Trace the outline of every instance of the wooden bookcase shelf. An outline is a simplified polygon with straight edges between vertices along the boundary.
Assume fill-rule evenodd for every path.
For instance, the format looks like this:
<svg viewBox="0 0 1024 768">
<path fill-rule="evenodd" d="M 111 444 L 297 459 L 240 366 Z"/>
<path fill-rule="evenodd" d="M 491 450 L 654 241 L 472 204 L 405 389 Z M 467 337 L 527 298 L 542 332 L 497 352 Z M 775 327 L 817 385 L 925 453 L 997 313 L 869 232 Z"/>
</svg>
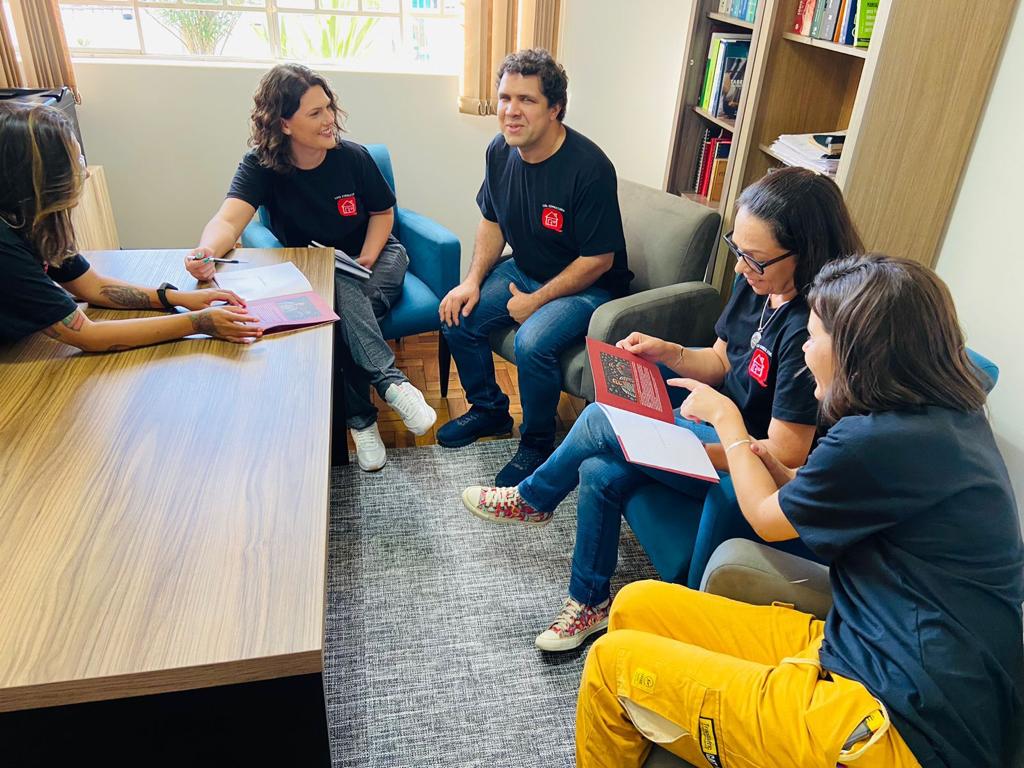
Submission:
<svg viewBox="0 0 1024 768">
<path fill-rule="evenodd" d="M 722 13 L 716 12 L 708 12 L 707 17 L 713 21 L 731 25 L 749 30 L 754 30 L 754 23 Z"/>
<path fill-rule="evenodd" d="M 798 43 L 811 46 L 817 48 L 834 51 L 842 54 L 856 57 L 866 59 L 868 55 L 868 48 L 860 48 L 849 45 L 839 44 L 829 41 L 822 40 L 800 35 L 790 32 L 786 32 L 781 36 L 785 39 Z"/>
<path fill-rule="evenodd" d="M 735 120 L 731 120 L 727 118 L 713 116 L 713 115 L 700 107 L 694 106 L 693 108 L 694 112 L 715 125 L 731 133 L 735 131 Z"/>
<path fill-rule="evenodd" d="M 733 134 L 721 201 L 697 200 L 721 212 L 724 230 L 731 228 L 740 191 L 781 162 L 769 149 L 779 135 L 848 130 L 836 178 L 867 249 L 934 264 L 1016 3 L 921 3 L 917 0 L 881 0 L 869 48 L 863 49 L 796 35 L 791 31 L 799 0 L 760 0 L 753 24 L 718 13 L 719 0 L 694 0 L 681 88 L 677 103 L 675 138 L 665 189 L 691 199 L 701 140 L 708 126 Z M 699 109 L 711 34 L 724 28 L 750 29 L 751 43 L 736 121 L 726 124 Z M 720 246 L 707 277 L 726 295 L 730 284 L 731 256 Z"/>
</svg>

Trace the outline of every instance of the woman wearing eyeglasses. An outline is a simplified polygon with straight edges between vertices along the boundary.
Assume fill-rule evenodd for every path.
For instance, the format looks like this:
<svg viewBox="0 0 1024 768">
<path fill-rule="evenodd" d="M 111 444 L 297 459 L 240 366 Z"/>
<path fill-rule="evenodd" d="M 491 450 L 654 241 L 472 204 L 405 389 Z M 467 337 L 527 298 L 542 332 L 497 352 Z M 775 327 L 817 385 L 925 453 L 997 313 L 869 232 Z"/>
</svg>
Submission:
<svg viewBox="0 0 1024 768">
<path fill-rule="evenodd" d="M 789 468 L 804 464 L 816 432 L 817 412 L 813 378 L 805 372 L 801 348 L 807 337 L 808 306 L 803 295 L 821 268 L 831 260 L 863 250 L 837 185 L 828 178 L 800 168 L 785 168 L 764 177 L 741 193 L 733 231 L 724 238 L 737 260 L 732 295 L 715 327 L 717 339 L 711 348 L 691 349 L 634 331 L 617 346 L 665 366 L 678 375 L 715 387 L 738 406 L 748 433 Z M 561 651 L 579 647 L 587 637 L 607 627 L 610 601 L 610 582 L 616 563 L 622 510 L 626 499 L 640 486 L 658 481 L 691 498 L 704 499 L 710 484 L 627 462 L 602 408 L 588 406 L 553 455 L 517 488 L 473 487 L 464 490 L 463 502 L 474 515 L 489 521 L 539 525 L 548 523 L 556 507 L 579 484 L 577 532 L 568 597 L 553 624 L 536 638 L 536 645 L 543 650 Z M 713 427 L 677 418 L 677 423 L 694 431 L 704 442 L 713 465 L 722 472 L 728 469 L 727 453 L 736 446 L 722 445 Z"/>
<path fill-rule="evenodd" d="M 99 274 L 77 251 L 70 213 L 79 202 L 87 172 L 81 151 L 67 118 L 55 108 L 39 105 L 30 107 L 12 102 L 0 102 L 0 239 L 0 342 L 16 341 L 38 332 L 88 352 L 110 351 L 158 343 L 200 333 L 237 343 L 251 342 L 261 335 L 257 317 L 248 314 L 243 302 L 233 292 L 216 289 L 181 291 L 163 285 L 159 288 L 137 286 Z M 106 321 L 93 321 L 78 307 L 75 298 L 96 306 L 119 309 L 173 310 L 180 306 L 190 312 Z"/>
</svg>

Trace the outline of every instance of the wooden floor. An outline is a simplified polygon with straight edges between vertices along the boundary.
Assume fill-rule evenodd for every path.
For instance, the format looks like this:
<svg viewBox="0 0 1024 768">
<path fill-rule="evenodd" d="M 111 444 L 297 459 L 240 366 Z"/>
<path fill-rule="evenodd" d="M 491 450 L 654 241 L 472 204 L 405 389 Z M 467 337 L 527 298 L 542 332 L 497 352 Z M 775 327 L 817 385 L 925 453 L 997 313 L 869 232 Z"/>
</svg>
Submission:
<svg viewBox="0 0 1024 768">
<path fill-rule="evenodd" d="M 417 438 L 406 430 L 398 415 L 373 392 L 373 401 L 380 410 L 378 422 L 383 441 L 387 447 L 410 447 L 416 445 L 436 444 L 436 430 L 448 421 L 465 413 L 469 407 L 453 360 L 447 398 L 441 398 L 437 356 L 438 334 L 434 332 L 403 339 L 399 344 L 388 342 L 395 351 L 397 367 L 406 374 L 412 383 L 424 393 L 428 403 L 438 411 L 438 419 L 430 432 Z M 514 435 L 518 436 L 522 412 L 518 389 L 517 372 L 515 366 L 495 355 L 496 378 L 499 385 L 510 398 L 510 411 L 515 421 Z M 583 400 L 572 397 L 563 392 L 558 407 L 556 428 L 558 435 L 562 435 L 570 428 L 585 404 Z M 349 448 L 354 451 L 350 433 Z"/>
</svg>

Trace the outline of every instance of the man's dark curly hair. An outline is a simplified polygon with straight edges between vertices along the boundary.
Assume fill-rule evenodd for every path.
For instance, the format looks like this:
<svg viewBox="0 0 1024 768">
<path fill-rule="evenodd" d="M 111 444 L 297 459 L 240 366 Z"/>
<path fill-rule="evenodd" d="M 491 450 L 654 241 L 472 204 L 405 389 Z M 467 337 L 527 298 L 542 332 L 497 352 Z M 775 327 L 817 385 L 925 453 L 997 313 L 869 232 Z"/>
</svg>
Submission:
<svg viewBox="0 0 1024 768">
<path fill-rule="evenodd" d="M 263 76 L 254 95 L 254 105 L 251 115 L 251 132 L 249 144 L 254 150 L 261 165 L 281 173 L 289 173 L 292 169 L 290 139 L 282 130 L 281 119 L 290 119 L 298 109 L 301 98 L 311 87 L 321 86 L 329 100 L 328 109 L 334 114 L 336 133 L 344 132 L 347 113 L 338 106 L 337 98 L 326 79 L 321 75 L 300 64 L 286 63 L 277 65 Z"/>
<path fill-rule="evenodd" d="M 522 50 L 508 55 L 500 65 L 497 75 L 498 84 L 505 73 L 519 74 L 523 76 L 538 76 L 541 82 L 541 89 L 550 107 L 560 106 L 557 121 L 563 121 L 566 111 L 568 78 L 563 66 L 556 61 L 547 50 L 540 48 Z"/>
</svg>

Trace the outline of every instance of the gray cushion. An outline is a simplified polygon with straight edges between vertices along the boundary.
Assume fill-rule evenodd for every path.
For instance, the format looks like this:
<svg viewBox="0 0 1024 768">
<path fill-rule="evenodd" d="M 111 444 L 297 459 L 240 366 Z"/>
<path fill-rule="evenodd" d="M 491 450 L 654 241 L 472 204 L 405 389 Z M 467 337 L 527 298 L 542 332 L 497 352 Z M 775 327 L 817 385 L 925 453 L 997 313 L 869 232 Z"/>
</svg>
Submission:
<svg viewBox="0 0 1024 768">
<path fill-rule="evenodd" d="M 831 592 L 827 566 L 748 540 L 739 538 L 727 540 L 717 547 L 708 562 L 701 585 L 701 590 L 755 605 L 768 605 L 775 601 L 793 604 L 796 609 L 824 619 L 832 605 Z"/>
<path fill-rule="evenodd" d="M 710 209 L 684 198 L 626 180 L 618 180 L 618 194 L 626 241 L 629 266 L 636 276 L 629 287 L 632 294 L 653 288 L 683 282 L 703 280 L 719 222 L 719 215 Z"/>
</svg>

